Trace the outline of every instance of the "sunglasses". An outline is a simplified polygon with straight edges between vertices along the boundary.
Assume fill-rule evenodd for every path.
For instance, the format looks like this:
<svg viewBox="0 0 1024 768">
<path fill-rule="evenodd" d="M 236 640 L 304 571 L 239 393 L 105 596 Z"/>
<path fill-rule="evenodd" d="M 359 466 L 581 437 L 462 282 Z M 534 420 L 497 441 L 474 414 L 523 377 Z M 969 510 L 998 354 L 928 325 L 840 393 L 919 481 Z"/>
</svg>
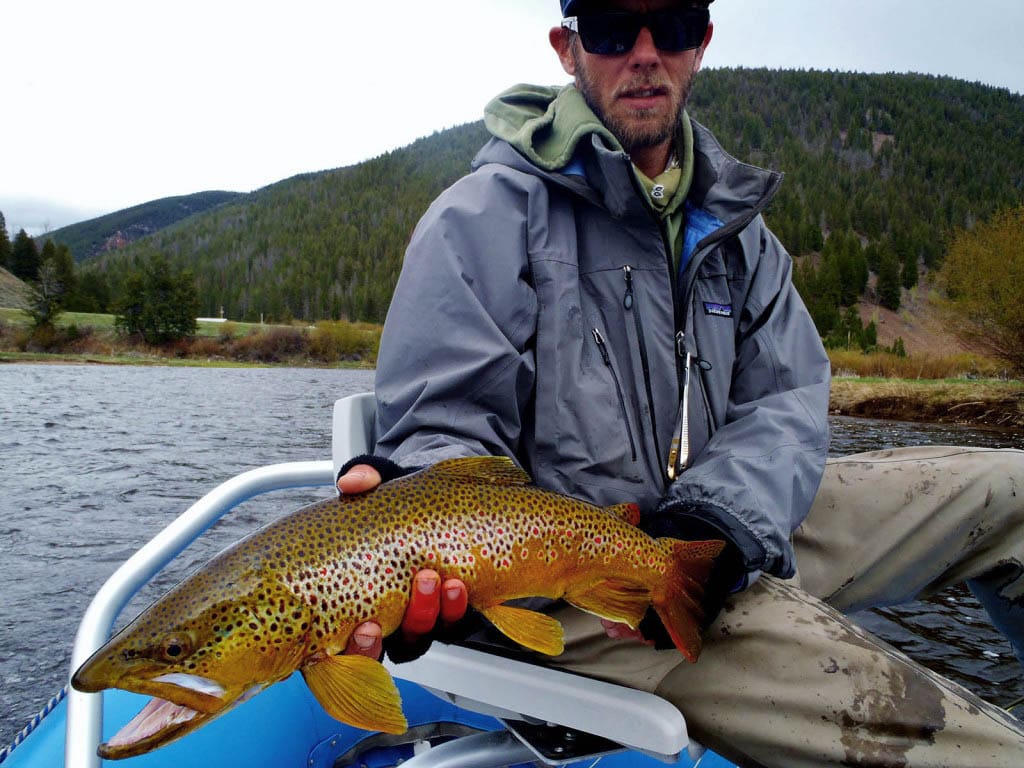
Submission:
<svg viewBox="0 0 1024 768">
<path fill-rule="evenodd" d="M 679 52 L 697 48 L 703 43 L 710 21 L 710 11 L 705 7 L 684 7 L 675 9 L 643 13 L 616 11 L 599 12 L 563 18 L 561 26 L 578 34 L 584 49 L 588 53 L 608 56 L 623 55 L 632 50 L 642 29 L 647 28 L 651 33 L 655 47 L 662 52 Z"/>
</svg>

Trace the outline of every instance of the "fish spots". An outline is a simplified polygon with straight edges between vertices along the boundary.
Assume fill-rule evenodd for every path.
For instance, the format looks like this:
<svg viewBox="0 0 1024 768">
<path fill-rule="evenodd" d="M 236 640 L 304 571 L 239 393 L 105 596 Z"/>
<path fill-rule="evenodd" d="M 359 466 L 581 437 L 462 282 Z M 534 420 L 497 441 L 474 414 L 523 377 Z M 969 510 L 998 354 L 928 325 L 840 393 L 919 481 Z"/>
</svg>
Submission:
<svg viewBox="0 0 1024 768">
<path fill-rule="evenodd" d="M 370 494 L 342 497 L 310 505 L 275 521 L 222 553 L 154 605 L 143 624 L 145 631 L 109 654 L 114 664 L 154 650 L 171 627 L 195 627 L 196 648 L 185 663 L 195 674 L 213 679 L 218 664 L 264 670 L 287 663 L 296 669 L 310 654 L 339 652 L 356 625 L 370 618 L 381 621 L 387 633 L 398 626 L 414 573 L 430 565 L 445 578 L 455 576 L 467 582 L 475 606 L 496 596 L 503 600 L 534 595 L 560 597 L 579 579 L 593 579 L 595 569 L 603 577 L 642 583 L 664 572 L 669 550 L 616 515 L 591 505 L 506 478 L 500 482 L 427 470 L 385 484 Z"/>
</svg>

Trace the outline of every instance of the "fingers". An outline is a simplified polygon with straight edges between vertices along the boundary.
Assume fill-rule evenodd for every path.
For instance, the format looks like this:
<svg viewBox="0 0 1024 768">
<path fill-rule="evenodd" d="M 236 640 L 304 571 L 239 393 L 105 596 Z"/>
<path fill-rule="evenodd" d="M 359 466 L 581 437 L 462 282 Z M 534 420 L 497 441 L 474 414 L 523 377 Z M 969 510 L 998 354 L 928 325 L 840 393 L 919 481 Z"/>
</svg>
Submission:
<svg viewBox="0 0 1024 768">
<path fill-rule="evenodd" d="M 444 624 L 454 623 L 464 617 L 468 605 L 468 589 L 460 579 L 447 579 L 442 585 L 440 576 L 435 570 L 425 569 L 418 572 L 414 578 L 414 588 L 400 628 L 407 640 L 414 641 L 433 632 L 439 616 Z M 357 654 L 379 659 L 382 653 L 382 629 L 376 622 L 366 622 L 355 628 L 344 652 Z"/>
<path fill-rule="evenodd" d="M 380 625 L 374 622 L 366 622 L 356 627 L 347 644 L 346 653 L 362 655 L 375 659 L 379 659 L 383 653 L 382 642 L 382 631 Z"/>
<path fill-rule="evenodd" d="M 600 619 L 601 623 L 605 630 L 607 636 L 612 639 L 631 640 L 639 641 L 647 645 L 654 645 L 654 642 L 646 639 L 642 634 L 639 629 L 632 629 L 626 624 L 605 619 Z"/>
<path fill-rule="evenodd" d="M 403 633 L 408 637 L 414 637 L 427 634 L 433 629 L 440 612 L 441 595 L 440 590 L 440 577 L 437 572 L 429 569 L 425 569 L 418 572 L 414 578 L 414 585 L 412 594 L 401 625 Z"/>
<path fill-rule="evenodd" d="M 452 578 L 445 581 L 442 586 L 441 617 L 443 623 L 450 624 L 457 622 L 464 617 L 468 607 L 468 591 L 465 585 L 461 580 Z"/>
<path fill-rule="evenodd" d="M 369 465 L 359 464 L 353 467 L 344 475 L 337 480 L 337 488 L 343 494 L 357 494 L 369 491 L 381 484 L 381 477 L 378 471 Z"/>
<path fill-rule="evenodd" d="M 464 583 L 458 579 L 447 579 L 442 585 L 440 576 L 435 570 L 425 569 L 418 572 L 414 579 L 414 589 L 402 623 L 402 631 L 408 638 L 424 635 L 433 630 L 439 617 L 444 624 L 455 623 L 464 617 L 468 606 L 468 591 Z"/>
</svg>

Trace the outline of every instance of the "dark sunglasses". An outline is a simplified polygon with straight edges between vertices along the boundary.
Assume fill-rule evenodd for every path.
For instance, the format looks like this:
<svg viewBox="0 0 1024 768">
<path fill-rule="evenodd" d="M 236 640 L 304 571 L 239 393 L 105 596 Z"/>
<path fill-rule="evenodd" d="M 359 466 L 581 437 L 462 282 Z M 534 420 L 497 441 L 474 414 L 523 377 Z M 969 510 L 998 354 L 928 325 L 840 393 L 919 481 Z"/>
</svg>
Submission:
<svg viewBox="0 0 1024 768">
<path fill-rule="evenodd" d="M 593 13 L 563 18 L 561 26 L 578 33 L 584 50 L 592 54 L 613 56 L 626 54 L 633 48 L 641 30 L 646 27 L 651 33 L 655 47 L 663 52 L 678 52 L 697 48 L 702 44 L 710 22 L 710 11 L 705 7 L 684 7 L 647 13 L 636 13 L 621 11 L 610 11 Z"/>
</svg>

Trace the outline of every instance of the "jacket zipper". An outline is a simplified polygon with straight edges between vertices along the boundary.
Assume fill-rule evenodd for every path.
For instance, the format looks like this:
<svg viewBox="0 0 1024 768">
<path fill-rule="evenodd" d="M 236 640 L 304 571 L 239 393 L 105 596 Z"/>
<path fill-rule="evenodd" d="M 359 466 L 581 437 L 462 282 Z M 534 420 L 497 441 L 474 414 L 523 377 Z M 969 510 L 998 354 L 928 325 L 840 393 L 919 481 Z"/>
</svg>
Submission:
<svg viewBox="0 0 1024 768">
<path fill-rule="evenodd" d="M 686 324 L 685 309 L 691 305 L 693 289 L 700 264 L 715 245 L 740 232 L 764 209 L 777 192 L 782 180 L 782 174 L 776 174 L 758 203 L 745 215 L 728 223 L 698 243 L 688 265 L 685 286 L 680 290 L 678 283 L 679 276 L 674 276 L 672 282 L 675 305 L 677 333 L 676 341 L 677 367 L 682 360 L 681 383 L 682 390 L 678 433 L 674 435 L 667 468 L 669 480 L 674 482 L 688 466 L 690 459 L 688 403 L 689 405 L 691 366 L 694 354 L 686 350 Z M 706 411 L 710 422 L 714 420 L 707 397 L 707 386 L 702 386 Z M 708 364 L 698 356 L 697 360 L 703 381 L 704 366 Z M 667 239 L 662 231 L 663 240 Z M 671 264 L 671 249 L 669 253 Z"/>
<path fill-rule="evenodd" d="M 691 382 L 690 377 L 692 354 L 686 350 L 686 339 L 684 331 L 678 331 L 676 337 L 676 347 L 677 365 L 679 360 L 683 360 L 683 377 L 682 394 L 680 400 L 680 411 L 678 419 L 679 430 L 674 434 L 670 448 L 666 471 L 669 481 L 675 481 L 689 465 L 690 457 L 688 408 Z"/>
<path fill-rule="evenodd" d="M 641 315 L 640 311 L 634 311 L 636 301 L 633 289 L 632 267 L 629 265 L 623 266 L 626 289 L 623 301 L 624 307 L 633 317 L 635 326 L 651 424 L 656 459 L 658 467 L 662 465 L 662 453 L 660 448 L 659 437 L 650 371 L 649 361 Z"/>
<path fill-rule="evenodd" d="M 637 452 L 636 445 L 628 414 L 622 389 L 611 360 L 604 337 L 597 328 L 593 328 L 592 332 L 603 360 L 610 373 L 614 383 L 622 417 L 625 423 L 627 435 L 630 446 L 632 462 L 637 460 Z"/>
<path fill-rule="evenodd" d="M 686 334 L 685 307 L 689 307 L 698 267 L 714 245 L 743 230 L 767 205 L 775 195 L 782 183 L 782 174 L 775 174 L 758 202 L 746 215 L 732 221 L 697 243 L 687 269 L 688 274 L 684 288 L 680 289 L 679 284 L 680 275 L 675 273 L 673 248 L 655 210 L 646 199 L 646 195 L 634 173 L 630 173 L 634 188 L 642 201 L 661 237 L 671 289 L 677 334 L 676 345 L 677 377 L 681 391 L 680 402 L 679 430 L 673 438 L 666 469 L 669 482 L 675 481 L 689 462 L 688 407 L 692 354 L 685 350 Z M 626 157 L 626 163 L 632 162 Z"/>
</svg>

